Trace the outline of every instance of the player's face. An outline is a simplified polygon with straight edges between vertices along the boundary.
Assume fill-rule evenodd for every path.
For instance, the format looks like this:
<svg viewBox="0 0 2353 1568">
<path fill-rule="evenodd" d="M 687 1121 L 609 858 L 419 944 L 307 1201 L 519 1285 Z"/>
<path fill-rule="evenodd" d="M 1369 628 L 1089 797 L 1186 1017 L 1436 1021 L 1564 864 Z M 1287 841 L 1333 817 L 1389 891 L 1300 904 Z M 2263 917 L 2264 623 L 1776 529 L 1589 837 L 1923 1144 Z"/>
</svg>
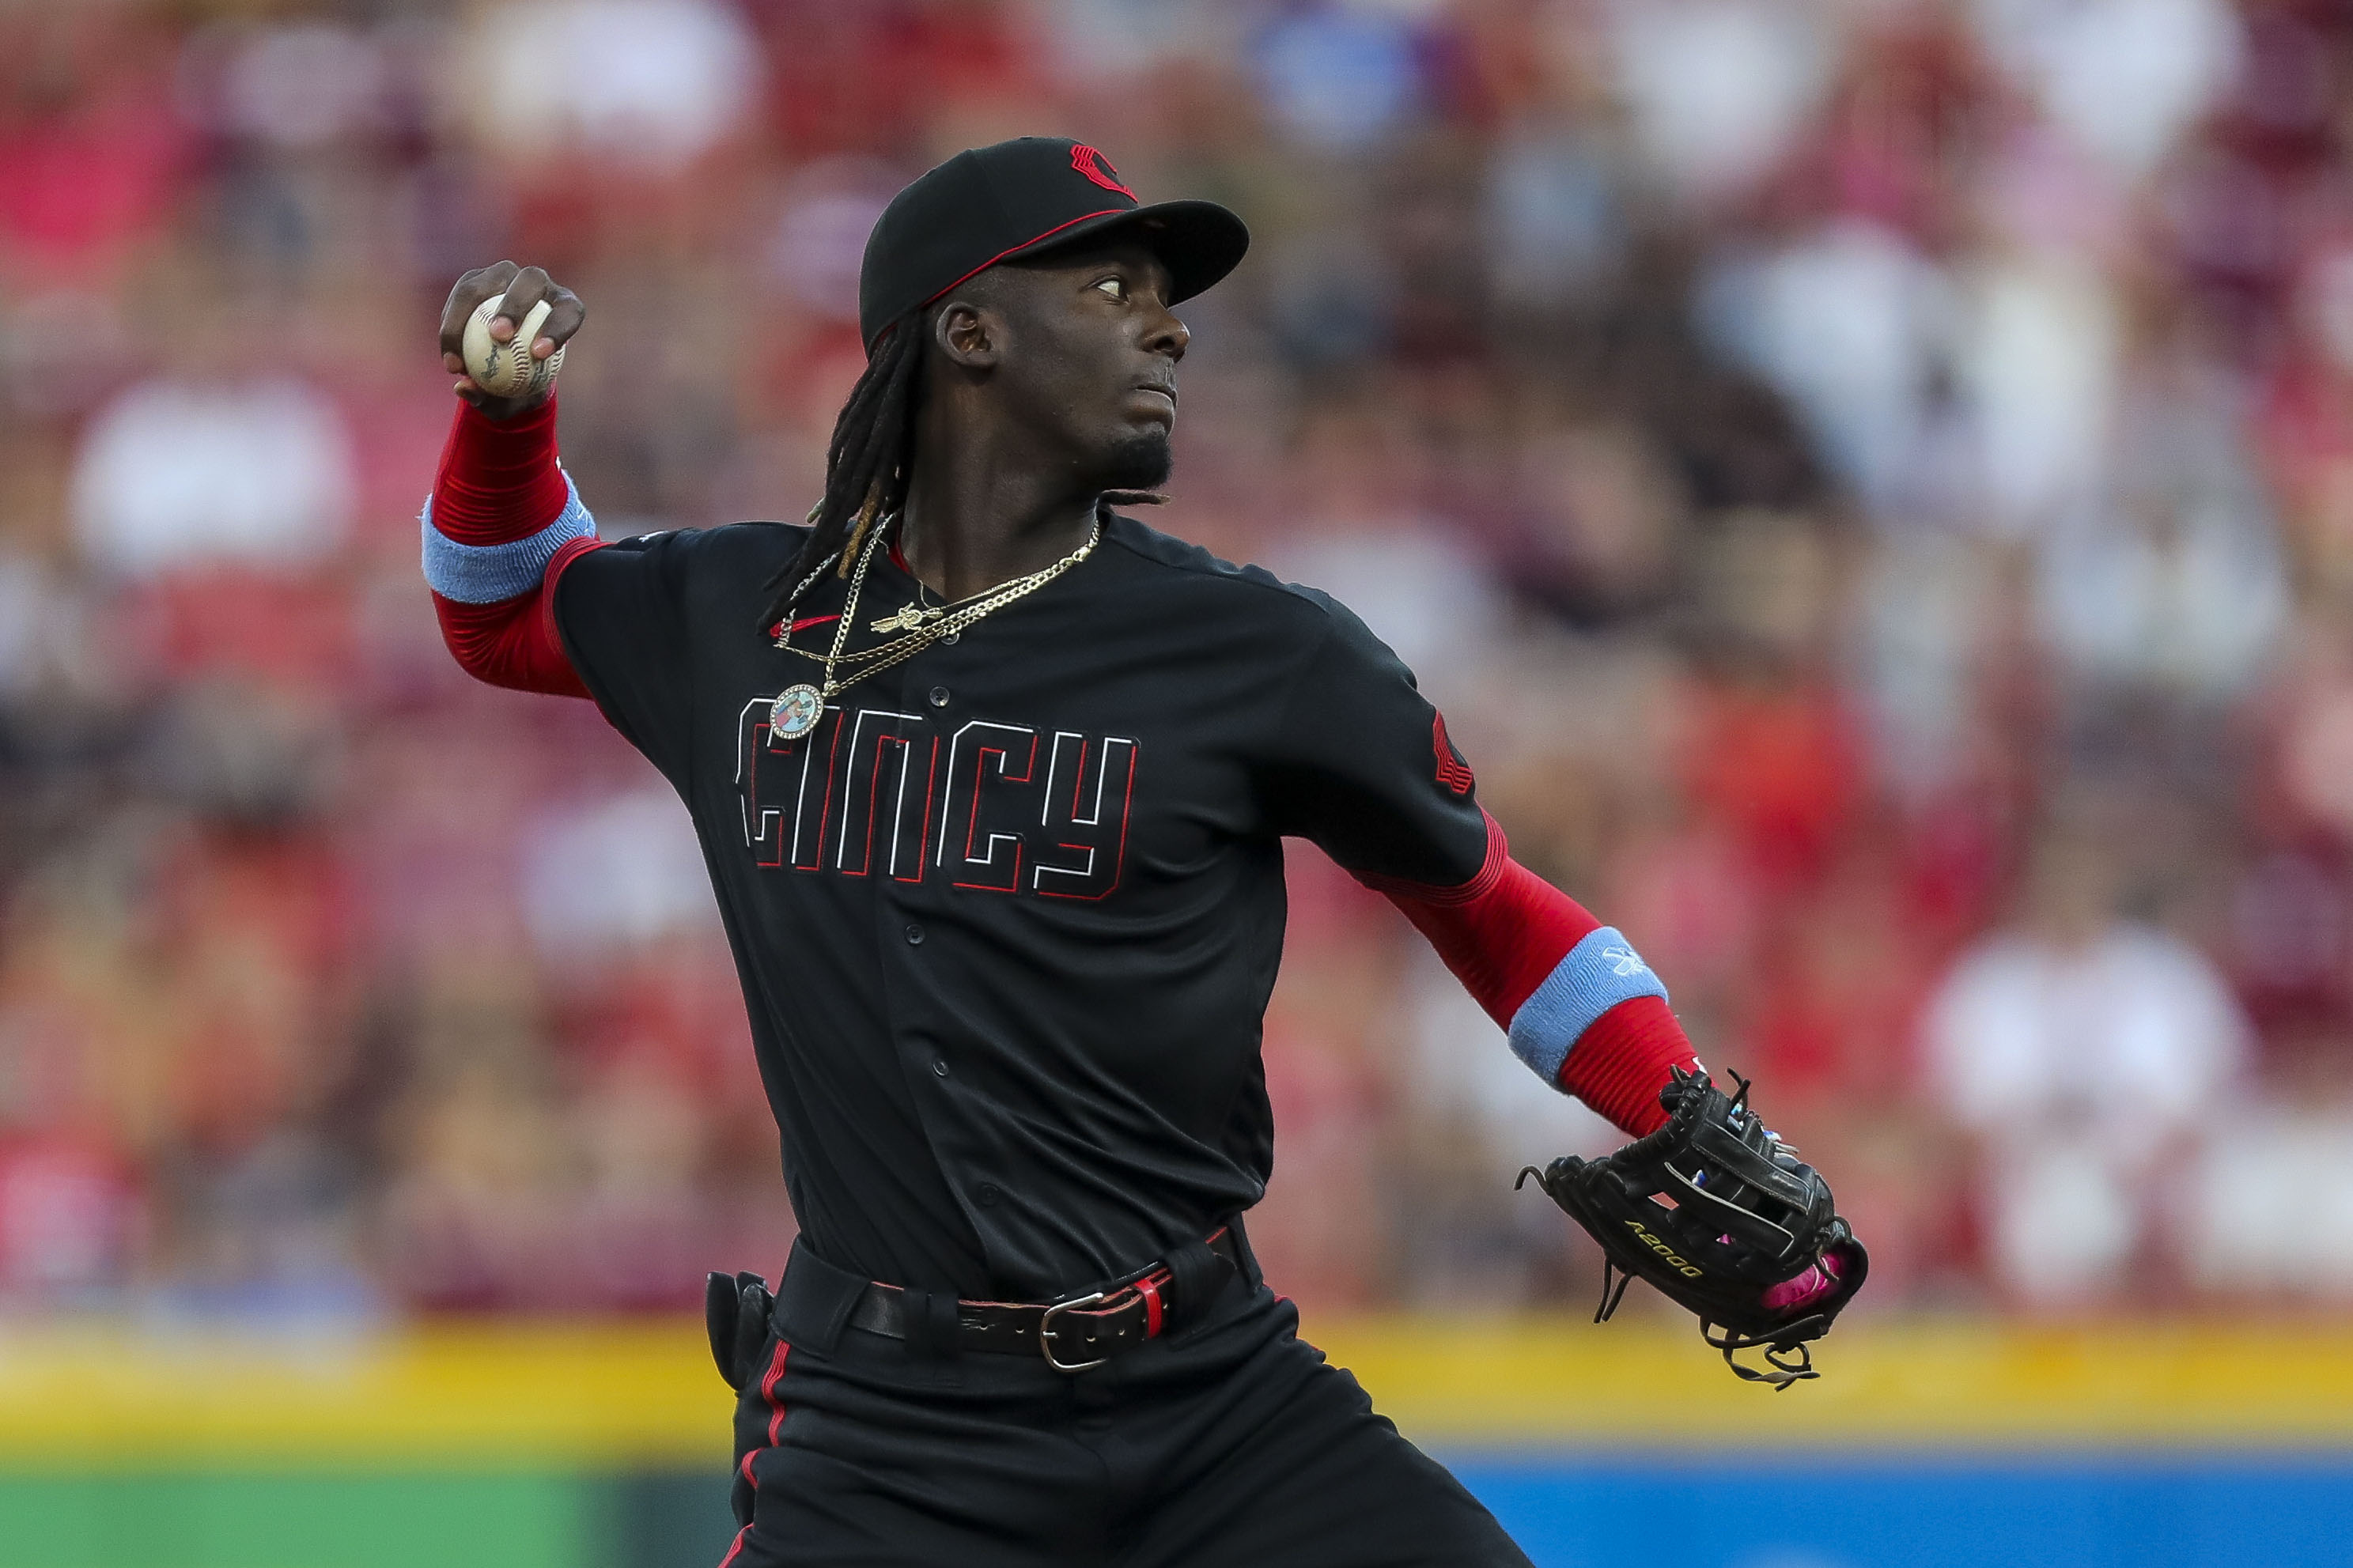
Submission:
<svg viewBox="0 0 2353 1568">
<path fill-rule="evenodd" d="M 1176 409 L 1176 369 L 1190 334 L 1165 302 L 1170 285 L 1166 269 L 1141 246 L 1120 245 L 1000 268 L 994 301 L 1007 330 L 992 386 L 1018 421 L 1066 453 L 1091 489 L 1146 489 L 1166 481 L 1173 467 L 1170 442 Z"/>
</svg>

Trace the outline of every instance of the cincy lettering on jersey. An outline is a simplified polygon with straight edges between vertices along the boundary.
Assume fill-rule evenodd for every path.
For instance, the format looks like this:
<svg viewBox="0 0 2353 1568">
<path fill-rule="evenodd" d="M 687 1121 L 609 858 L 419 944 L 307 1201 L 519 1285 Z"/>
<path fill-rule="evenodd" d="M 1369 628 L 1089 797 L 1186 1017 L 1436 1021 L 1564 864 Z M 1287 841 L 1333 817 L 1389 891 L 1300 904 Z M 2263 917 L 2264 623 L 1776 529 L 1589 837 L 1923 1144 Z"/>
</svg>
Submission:
<svg viewBox="0 0 2353 1568">
<path fill-rule="evenodd" d="M 769 697 L 748 701 L 739 715 L 736 773 L 746 847 L 757 866 L 776 869 L 883 877 L 912 883 L 940 876 L 958 889 L 1093 900 L 1115 891 L 1123 871 L 1138 750 L 1136 741 L 974 719 L 945 727 L 925 714 L 828 706 L 817 728 L 798 739 L 778 738 L 768 724 Z"/>
</svg>

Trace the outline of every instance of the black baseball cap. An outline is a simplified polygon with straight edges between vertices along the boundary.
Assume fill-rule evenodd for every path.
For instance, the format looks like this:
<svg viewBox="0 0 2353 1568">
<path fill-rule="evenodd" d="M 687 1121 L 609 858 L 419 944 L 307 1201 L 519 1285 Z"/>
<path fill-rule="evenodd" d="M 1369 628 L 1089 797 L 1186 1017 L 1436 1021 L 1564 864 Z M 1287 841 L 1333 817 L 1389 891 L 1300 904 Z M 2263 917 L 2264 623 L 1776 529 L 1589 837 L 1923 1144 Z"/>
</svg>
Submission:
<svg viewBox="0 0 2353 1568">
<path fill-rule="evenodd" d="M 1064 138 L 1022 137 L 960 153 L 919 177 L 892 198 L 874 226 L 864 250 L 860 286 L 860 333 L 870 354 L 888 325 L 997 262 L 1053 250 L 1114 231 L 1150 248 L 1172 275 L 1171 304 L 1200 293 L 1230 272 L 1249 247 L 1249 231 L 1237 215 L 1212 202 L 1188 199 L 1144 205 L 1097 149 Z"/>
</svg>

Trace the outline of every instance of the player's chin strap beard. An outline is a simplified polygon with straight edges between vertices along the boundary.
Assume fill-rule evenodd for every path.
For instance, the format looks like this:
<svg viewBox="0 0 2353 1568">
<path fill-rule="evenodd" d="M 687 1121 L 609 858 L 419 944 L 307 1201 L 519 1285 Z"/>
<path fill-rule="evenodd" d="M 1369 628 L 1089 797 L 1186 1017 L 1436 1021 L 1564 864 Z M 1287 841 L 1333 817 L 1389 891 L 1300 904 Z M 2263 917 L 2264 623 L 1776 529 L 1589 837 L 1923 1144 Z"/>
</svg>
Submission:
<svg viewBox="0 0 2353 1568">
<path fill-rule="evenodd" d="M 1165 431 L 1132 437 L 1118 443 L 1108 456 L 1106 466 L 1116 479 L 1126 479 L 1128 486 L 1106 489 L 1100 496 L 1099 508 L 1166 504 L 1170 498 L 1155 487 L 1166 483 L 1174 469 L 1170 433 Z"/>
</svg>

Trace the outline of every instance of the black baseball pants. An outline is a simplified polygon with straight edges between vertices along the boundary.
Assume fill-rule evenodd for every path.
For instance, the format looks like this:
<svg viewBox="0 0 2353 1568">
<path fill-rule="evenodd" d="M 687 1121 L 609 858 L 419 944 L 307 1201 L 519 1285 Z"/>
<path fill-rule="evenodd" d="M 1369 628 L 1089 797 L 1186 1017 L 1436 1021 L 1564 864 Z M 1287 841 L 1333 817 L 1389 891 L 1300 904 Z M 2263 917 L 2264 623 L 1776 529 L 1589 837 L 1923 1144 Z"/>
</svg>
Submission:
<svg viewBox="0 0 2353 1568">
<path fill-rule="evenodd" d="M 863 1285 L 797 1246 L 755 1371 L 744 1386 L 736 1415 L 735 1539 L 723 1568 L 1531 1568 L 1526 1558 L 1476 1499 L 1377 1415 L 1355 1379 L 1296 1337 L 1297 1313 L 1254 1277 L 1233 1279 L 1195 1322 L 1082 1374 L 1060 1373 L 1040 1359 L 992 1353 L 918 1356 L 903 1342 L 845 1325 L 849 1298 Z"/>
</svg>

